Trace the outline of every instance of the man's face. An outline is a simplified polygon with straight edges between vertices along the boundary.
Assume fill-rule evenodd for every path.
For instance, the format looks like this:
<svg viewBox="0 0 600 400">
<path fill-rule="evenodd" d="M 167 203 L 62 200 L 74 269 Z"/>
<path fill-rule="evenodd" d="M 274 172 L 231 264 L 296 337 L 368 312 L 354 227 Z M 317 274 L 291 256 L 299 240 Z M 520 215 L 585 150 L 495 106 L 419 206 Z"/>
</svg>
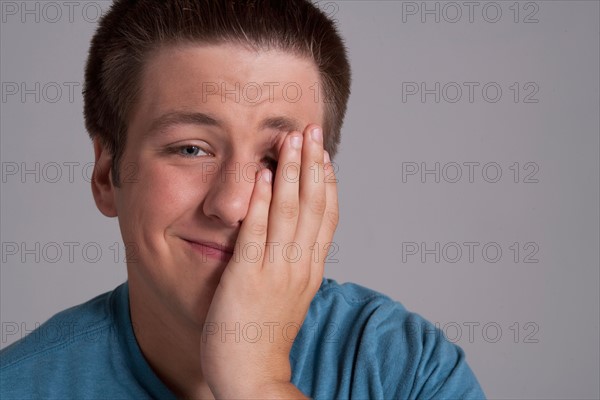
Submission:
<svg viewBox="0 0 600 400">
<path fill-rule="evenodd" d="M 121 165 L 121 187 L 115 190 L 115 205 L 124 242 L 133 251 L 128 262 L 129 285 L 145 298 L 152 299 L 193 323 L 202 322 L 217 284 L 231 254 L 212 250 L 197 244 L 201 242 L 217 243 L 232 249 L 248 209 L 257 169 L 269 166 L 269 159 L 276 160 L 279 149 L 287 133 L 296 130 L 302 131 L 310 122 L 323 126 L 323 105 L 318 96 L 319 74 L 312 61 L 281 52 L 255 52 L 234 45 L 163 48 L 148 60 L 142 79 L 140 99 L 130 120 L 127 142 Z M 252 258 L 256 254 L 249 248 L 240 255 Z M 293 180 L 297 172 L 292 168 L 288 172 Z"/>
</svg>

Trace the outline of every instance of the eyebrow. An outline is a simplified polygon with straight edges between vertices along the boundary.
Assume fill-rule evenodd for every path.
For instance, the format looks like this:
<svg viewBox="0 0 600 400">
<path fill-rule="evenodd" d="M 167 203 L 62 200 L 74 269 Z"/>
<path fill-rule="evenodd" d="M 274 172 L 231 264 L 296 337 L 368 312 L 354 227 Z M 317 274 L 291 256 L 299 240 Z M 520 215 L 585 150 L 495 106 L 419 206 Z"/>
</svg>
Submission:
<svg viewBox="0 0 600 400">
<path fill-rule="evenodd" d="M 191 112 L 173 111 L 164 114 L 152 121 L 148 132 L 152 134 L 162 132 L 174 125 L 187 124 L 223 128 L 224 124 L 221 120 L 209 114 L 200 112 Z M 298 131 L 302 132 L 300 121 L 295 118 L 286 116 L 276 116 L 263 119 L 259 126 L 259 130 L 271 129 L 281 131 Z"/>
</svg>

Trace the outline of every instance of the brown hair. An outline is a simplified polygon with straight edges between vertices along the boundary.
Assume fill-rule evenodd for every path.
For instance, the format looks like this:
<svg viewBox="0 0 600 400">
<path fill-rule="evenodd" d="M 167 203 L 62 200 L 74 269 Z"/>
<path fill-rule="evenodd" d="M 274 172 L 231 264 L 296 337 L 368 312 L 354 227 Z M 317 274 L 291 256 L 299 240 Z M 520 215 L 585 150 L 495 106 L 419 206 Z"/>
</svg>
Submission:
<svg viewBox="0 0 600 400">
<path fill-rule="evenodd" d="M 125 147 L 128 118 L 140 92 L 140 81 L 144 64 L 150 52 L 164 45 L 177 45 L 190 43 L 217 44 L 233 42 L 259 49 L 274 48 L 312 59 L 319 71 L 325 104 L 324 124 L 325 148 L 332 158 L 336 153 L 350 92 L 351 72 L 344 43 L 332 21 L 308 0 L 115 0 L 108 13 L 102 17 L 92 41 L 86 66 L 83 95 L 85 124 L 91 138 L 99 137 L 113 156 L 112 175 L 115 185 L 119 184 L 118 166 Z"/>
</svg>

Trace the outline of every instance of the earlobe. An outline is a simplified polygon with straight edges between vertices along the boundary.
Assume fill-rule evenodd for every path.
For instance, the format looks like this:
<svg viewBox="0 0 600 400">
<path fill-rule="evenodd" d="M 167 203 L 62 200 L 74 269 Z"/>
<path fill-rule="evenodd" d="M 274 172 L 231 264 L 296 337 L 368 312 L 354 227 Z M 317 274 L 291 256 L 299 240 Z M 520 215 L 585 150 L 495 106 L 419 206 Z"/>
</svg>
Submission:
<svg viewBox="0 0 600 400">
<path fill-rule="evenodd" d="M 97 207 L 102 214 L 108 217 L 114 217 L 118 216 L 115 204 L 115 188 L 113 183 L 111 173 L 112 169 L 112 156 L 107 148 L 102 144 L 100 139 L 97 136 L 94 140 L 95 163 L 91 183 L 92 191 Z"/>
</svg>

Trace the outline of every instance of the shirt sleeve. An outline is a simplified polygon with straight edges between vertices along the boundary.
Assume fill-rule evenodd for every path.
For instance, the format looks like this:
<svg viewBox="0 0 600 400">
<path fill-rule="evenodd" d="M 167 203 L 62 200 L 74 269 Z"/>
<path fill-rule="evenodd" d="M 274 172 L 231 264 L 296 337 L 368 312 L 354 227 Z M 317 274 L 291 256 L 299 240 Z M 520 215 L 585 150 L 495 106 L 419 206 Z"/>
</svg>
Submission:
<svg viewBox="0 0 600 400">
<path fill-rule="evenodd" d="M 391 302 L 380 306 L 372 316 L 368 324 L 371 332 L 362 338 L 369 337 L 365 353 L 370 355 L 372 365 L 379 370 L 379 377 L 385 398 L 404 399 L 485 399 L 484 393 L 471 369 L 467 364 L 464 351 L 457 345 L 447 340 L 442 331 L 418 314 L 407 312 L 402 305 L 396 302 Z"/>
</svg>

